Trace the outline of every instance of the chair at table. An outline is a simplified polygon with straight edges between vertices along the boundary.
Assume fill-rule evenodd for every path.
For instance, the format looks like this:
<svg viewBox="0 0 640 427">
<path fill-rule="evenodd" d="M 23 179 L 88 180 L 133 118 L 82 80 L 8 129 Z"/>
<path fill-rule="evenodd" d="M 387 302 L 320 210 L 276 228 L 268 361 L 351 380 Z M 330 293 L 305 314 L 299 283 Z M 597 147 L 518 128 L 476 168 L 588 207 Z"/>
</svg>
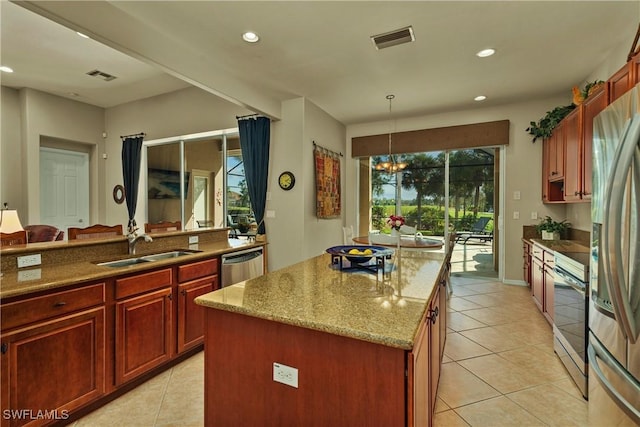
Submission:
<svg viewBox="0 0 640 427">
<path fill-rule="evenodd" d="M 27 243 L 27 232 L 23 230 L 24 231 L 20 231 L 12 233 L 0 233 L 0 246 L 5 246 L 25 244 Z"/>
<path fill-rule="evenodd" d="M 123 229 L 122 225 L 109 226 L 97 224 L 98 225 L 91 226 L 84 228 L 70 227 L 67 231 L 69 240 L 113 237 L 123 235 Z"/>
<path fill-rule="evenodd" d="M 148 233 L 168 232 L 173 231 L 181 231 L 181 221 L 169 222 L 171 221 L 163 221 L 165 222 L 151 223 L 145 223 L 145 232 Z"/>
<path fill-rule="evenodd" d="M 456 242 L 462 240 L 462 244 L 466 244 L 469 239 L 478 239 L 482 242 L 492 241 L 493 237 L 493 233 L 485 230 L 488 224 L 493 218 L 487 217 L 480 217 L 476 222 L 471 228 L 471 230 L 457 232 Z"/>
<path fill-rule="evenodd" d="M 27 232 L 27 239 L 29 243 L 44 242 L 59 241 L 63 240 L 64 236 L 64 231 L 59 230 L 57 227 L 49 225 L 28 225 L 24 227 Z"/>
</svg>

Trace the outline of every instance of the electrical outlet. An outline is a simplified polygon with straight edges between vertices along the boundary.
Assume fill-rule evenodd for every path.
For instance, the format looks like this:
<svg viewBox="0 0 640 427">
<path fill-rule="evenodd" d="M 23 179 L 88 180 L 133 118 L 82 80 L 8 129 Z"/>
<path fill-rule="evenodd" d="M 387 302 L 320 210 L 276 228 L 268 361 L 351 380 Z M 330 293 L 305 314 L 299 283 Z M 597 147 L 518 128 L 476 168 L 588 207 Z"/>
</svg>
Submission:
<svg viewBox="0 0 640 427">
<path fill-rule="evenodd" d="M 41 265 L 41 254 L 31 254 L 33 255 L 29 255 L 21 256 L 17 257 L 17 264 L 18 268 L 28 267 L 33 266 Z"/>
<path fill-rule="evenodd" d="M 196 234 L 196 236 L 189 236 L 189 244 L 197 244 L 199 242 L 199 238 Z"/>
<path fill-rule="evenodd" d="M 514 211 L 513 214 L 513 219 L 516 220 L 520 219 L 520 215 L 519 211 Z"/>
<path fill-rule="evenodd" d="M 34 280 L 40 280 L 41 278 L 41 269 L 39 268 L 35 268 L 37 269 L 33 269 L 18 271 L 18 281 L 20 282 Z"/>
<path fill-rule="evenodd" d="M 534 220 L 538 219 L 538 215 L 537 212 L 533 211 L 532 213 L 531 211 L 531 219 Z"/>
<path fill-rule="evenodd" d="M 520 200 L 521 198 L 521 192 L 519 191 L 514 191 L 513 196 L 514 200 Z"/>
<path fill-rule="evenodd" d="M 289 366 L 273 362 L 273 380 L 280 383 L 291 386 L 291 387 L 298 388 L 298 369 Z"/>
</svg>

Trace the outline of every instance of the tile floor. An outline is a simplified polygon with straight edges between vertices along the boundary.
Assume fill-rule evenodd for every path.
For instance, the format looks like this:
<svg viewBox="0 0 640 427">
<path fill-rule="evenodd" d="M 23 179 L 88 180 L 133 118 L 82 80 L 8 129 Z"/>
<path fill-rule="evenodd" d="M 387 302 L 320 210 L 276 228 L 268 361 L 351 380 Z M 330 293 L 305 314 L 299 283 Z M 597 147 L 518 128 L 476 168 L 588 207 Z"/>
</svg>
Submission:
<svg viewBox="0 0 640 427">
<path fill-rule="evenodd" d="M 435 426 L 587 426 L 587 404 L 553 352 L 551 328 L 532 302 L 528 288 L 501 284 L 492 278 L 455 274 L 452 280 L 454 293 L 448 303 L 448 332 L 434 422 Z M 173 426 L 188 427 L 203 426 L 203 353 L 198 354 L 76 422 L 74 426 L 106 427 L 117 426 Z"/>
</svg>

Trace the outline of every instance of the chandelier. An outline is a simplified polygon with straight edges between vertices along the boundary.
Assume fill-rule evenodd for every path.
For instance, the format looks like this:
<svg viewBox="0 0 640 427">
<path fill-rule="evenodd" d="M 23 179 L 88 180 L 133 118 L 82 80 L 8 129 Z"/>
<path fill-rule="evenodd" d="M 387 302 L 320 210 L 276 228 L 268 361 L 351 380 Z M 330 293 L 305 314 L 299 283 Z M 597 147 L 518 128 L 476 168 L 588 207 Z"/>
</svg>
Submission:
<svg viewBox="0 0 640 427">
<path fill-rule="evenodd" d="M 392 153 L 391 144 L 392 146 L 392 131 L 390 130 L 388 137 L 388 147 L 389 153 L 388 160 L 379 163 L 374 166 L 375 170 L 380 171 L 384 171 L 390 173 L 395 173 L 401 171 L 407 167 L 407 162 L 397 161 L 395 157 Z M 385 97 L 389 100 L 389 115 L 391 118 L 392 105 L 392 101 L 396 96 L 392 94 L 390 94 Z"/>
</svg>

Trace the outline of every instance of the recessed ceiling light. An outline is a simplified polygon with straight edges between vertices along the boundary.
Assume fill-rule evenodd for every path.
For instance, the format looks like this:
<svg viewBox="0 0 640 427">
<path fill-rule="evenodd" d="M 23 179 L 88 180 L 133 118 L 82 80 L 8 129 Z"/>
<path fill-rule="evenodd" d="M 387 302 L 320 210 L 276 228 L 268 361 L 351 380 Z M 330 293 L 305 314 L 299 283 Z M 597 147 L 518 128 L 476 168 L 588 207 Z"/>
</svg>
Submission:
<svg viewBox="0 0 640 427">
<path fill-rule="evenodd" d="M 256 33 L 250 32 L 245 32 L 242 36 L 243 40 L 250 43 L 254 43 L 259 41 L 259 37 Z"/>
<path fill-rule="evenodd" d="M 488 57 L 494 54 L 495 54 L 495 50 L 491 48 L 486 48 L 488 49 L 484 49 L 476 53 L 477 56 L 480 57 Z"/>
<path fill-rule="evenodd" d="M 0 71 L 9 73 L 13 73 L 13 69 L 7 66 L 0 66 Z"/>
<path fill-rule="evenodd" d="M 90 37 L 80 32 L 76 32 L 77 35 L 83 38 L 88 38 L 86 39 L 90 38 Z"/>
<path fill-rule="evenodd" d="M 483 95 L 479 95 L 474 98 L 475 101 L 482 101 L 486 99 L 487 97 Z"/>
</svg>

